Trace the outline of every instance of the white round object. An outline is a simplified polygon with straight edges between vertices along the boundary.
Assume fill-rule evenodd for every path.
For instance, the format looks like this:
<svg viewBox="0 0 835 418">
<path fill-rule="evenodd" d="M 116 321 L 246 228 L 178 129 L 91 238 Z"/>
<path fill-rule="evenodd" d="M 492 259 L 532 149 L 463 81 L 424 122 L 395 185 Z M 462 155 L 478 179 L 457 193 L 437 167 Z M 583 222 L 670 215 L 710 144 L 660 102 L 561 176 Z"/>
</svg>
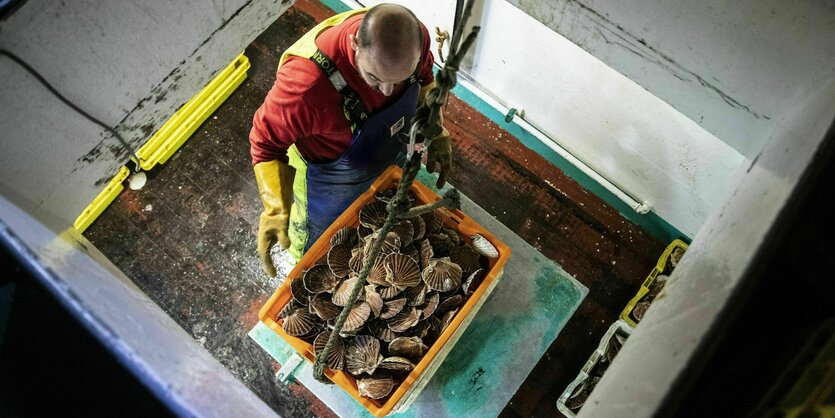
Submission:
<svg viewBox="0 0 835 418">
<path fill-rule="evenodd" d="M 146 183 L 147 177 L 144 172 L 137 172 L 130 176 L 128 180 L 128 185 L 131 190 L 139 190 L 143 188 Z"/>
</svg>

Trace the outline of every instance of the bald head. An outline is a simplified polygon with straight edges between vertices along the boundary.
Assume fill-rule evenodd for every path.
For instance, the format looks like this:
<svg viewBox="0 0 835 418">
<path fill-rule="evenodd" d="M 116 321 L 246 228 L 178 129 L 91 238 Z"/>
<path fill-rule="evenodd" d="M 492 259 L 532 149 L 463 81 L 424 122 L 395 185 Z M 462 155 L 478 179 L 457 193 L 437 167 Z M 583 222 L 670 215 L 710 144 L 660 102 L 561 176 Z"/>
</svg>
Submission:
<svg viewBox="0 0 835 418">
<path fill-rule="evenodd" d="M 381 4 L 371 8 L 364 16 L 357 33 L 352 39 L 352 46 L 356 52 L 356 62 L 361 74 L 372 87 L 388 95 L 389 85 L 401 82 L 407 78 L 415 71 L 421 55 L 423 35 L 420 23 L 413 13 L 405 7 L 394 4 Z"/>
<path fill-rule="evenodd" d="M 380 50 L 379 53 L 396 55 L 420 53 L 423 36 L 419 22 L 415 15 L 408 9 L 402 6 L 394 4 L 380 4 L 369 9 L 363 18 L 357 34 L 360 47 Z"/>
</svg>

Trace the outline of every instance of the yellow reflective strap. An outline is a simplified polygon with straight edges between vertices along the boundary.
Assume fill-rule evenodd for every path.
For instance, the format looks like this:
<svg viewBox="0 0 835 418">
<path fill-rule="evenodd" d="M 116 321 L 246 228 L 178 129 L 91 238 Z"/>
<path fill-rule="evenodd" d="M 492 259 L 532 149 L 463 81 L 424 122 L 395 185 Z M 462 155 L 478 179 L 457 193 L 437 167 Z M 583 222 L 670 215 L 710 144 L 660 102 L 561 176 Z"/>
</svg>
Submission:
<svg viewBox="0 0 835 418">
<path fill-rule="evenodd" d="M 290 55 L 294 55 L 305 58 L 311 58 L 318 49 L 314 41 L 323 31 L 344 21 L 353 16 L 366 12 L 368 8 L 362 8 L 335 15 L 323 21 L 316 26 L 300 38 L 283 53 L 279 62 L 279 67 Z"/>
<path fill-rule="evenodd" d="M 294 201 L 290 213 L 288 233 L 291 243 L 288 252 L 298 261 L 302 256 L 309 237 L 308 228 L 307 229 L 308 214 L 307 210 L 308 206 L 307 185 L 306 178 L 307 164 L 300 154 L 295 144 L 288 149 L 289 165 L 295 169 L 295 174 L 293 188 Z"/>
</svg>

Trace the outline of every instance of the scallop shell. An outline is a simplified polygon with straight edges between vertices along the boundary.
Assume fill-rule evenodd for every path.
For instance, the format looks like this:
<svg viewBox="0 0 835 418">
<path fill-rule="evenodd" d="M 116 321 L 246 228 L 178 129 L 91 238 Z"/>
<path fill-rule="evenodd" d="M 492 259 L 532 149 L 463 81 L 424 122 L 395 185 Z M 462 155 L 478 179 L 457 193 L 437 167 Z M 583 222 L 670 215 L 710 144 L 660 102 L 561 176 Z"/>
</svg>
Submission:
<svg viewBox="0 0 835 418">
<path fill-rule="evenodd" d="M 426 295 L 429 290 L 425 283 L 421 282 L 416 286 L 409 288 L 404 291 L 404 295 L 408 300 L 408 306 L 418 306 L 424 303 Z"/>
<path fill-rule="evenodd" d="M 489 258 L 496 258 L 499 254 L 496 248 L 485 238 L 479 234 L 471 235 L 472 245 L 476 252 Z"/>
<path fill-rule="evenodd" d="M 364 244 L 365 239 L 375 231 L 371 228 L 367 228 L 361 225 L 359 225 L 357 229 L 357 235 L 359 239 L 359 242 L 363 242 Z"/>
<path fill-rule="evenodd" d="M 331 271 L 336 277 L 341 278 L 347 276 L 352 270 L 350 266 L 350 262 L 352 255 L 352 243 L 344 243 L 331 247 L 327 254 L 327 263 Z"/>
<path fill-rule="evenodd" d="M 370 334 L 379 339 L 386 342 L 389 342 L 393 340 L 397 337 L 396 333 L 392 331 L 384 320 L 378 319 L 376 320 L 368 321 L 367 327 Z"/>
<path fill-rule="evenodd" d="M 411 245 L 405 246 L 401 252 L 403 254 L 408 256 L 417 262 L 419 261 L 420 257 L 420 253 L 418 247 L 416 247 L 413 242 L 413 244 Z"/>
<path fill-rule="evenodd" d="M 403 357 L 416 361 L 420 360 L 428 349 L 428 348 L 419 337 L 398 337 L 391 341 L 388 346 L 388 350 L 391 355 Z"/>
<path fill-rule="evenodd" d="M 396 333 L 400 332 L 404 332 L 417 324 L 420 318 L 420 315 L 417 309 L 412 307 L 413 308 L 406 308 L 387 321 L 389 328 Z"/>
<path fill-rule="evenodd" d="M 417 262 L 410 257 L 406 255 L 398 253 L 389 254 L 385 259 L 385 268 L 386 274 L 385 278 L 388 283 L 399 288 L 405 288 L 417 285 L 421 283 L 421 272 Z"/>
<path fill-rule="evenodd" d="M 417 325 L 412 328 L 406 333 L 404 333 L 405 336 L 421 338 L 422 339 L 428 335 L 432 327 L 432 323 L 429 319 L 419 321 Z M 435 318 L 434 316 L 429 318 Z"/>
<path fill-rule="evenodd" d="M 326 367 L 333 370 L 344 370 L 344 363 L 345 347 L 343 339 L 337 335 L 327 359 Z M 319 356 L 324 350 L 332 331 L 326 330 L 318 334 L 313 344 L 314 350 L 314 355 Z"/>
<path fill-rule="evenodd" d="M 311 332 L 317 326 L 317 319 L 316 315 L 310 313 L 303 309 L 298 309 L 286 317 L 282 325 L 282 329 L 289 335 L 297 337 L 303 336 Z"/>
<path fill-rule="evenodd" d="M 365 288 L 365 301 L 369 306 L 371 308 L 371 312 L 374 318 L 380 317 L 384 307 L 384 302 L 381 296 L 376 291 L 374 285 L 367 285 Z"/>
<path fill-rule="evenodd" d="M 345 244 L 353 245 L 353 239 L 356 235 L 351 227 L 344 227 L 338 231 L 331 237 L 330 242 L 331 246 L 333 247 Z"/>
<path fill-rule="evenodd" d="M 387 272 L 385 260 L 385 256 L 379 256 L 374 264 L 370 270 L 367 277 L 367 281 L 373 284 L 387 287 L 391 285 L 387 280 Z"/>
<path fill-rule="evenodd" d="M 304 273 L 303 280 L 304 286 L 312 295 L 324 292 L 332 292 L 334 288 L 339 282 L 340 278 L 334 275 L 326 264 L 320 264 L 309 269 Z"/>
<path fill-rule="evenodd" d="M 302 305 L 307 306 L 309 302 L 308 300 L 311 295 L 310 291 L 306 289 L 302 278 L 297 278 L 292 280 L 291 285 L 291 293 L 293 297 L 298 303 Z"/>
<path fill-rule="evenodd" d="M 310 303 L 310 307 L 322 320 L 327 321 L 334 319 L 342 312 L 342 308 L 332 303 L 330 294 L 322 293 L 311 298 Z"/>
<path fill-rule="evenodd" d="M 426 237 L 432 247 L 433 251 L 435 257 L 444 257 L 448 256 L 451 249 L 453 245 L 448 236 L 444 234 L 440 233 L 433 233 L 431 234 L 427 234 Z"/>
<path fill-rule="evenodd" d="M 390 319 L 398 313 L 403 310 L 406 305 L 407 299 L 404 297 L 396 299 L 390 300 L 385 302 L 380 317 L 384 319 Z"/>
<path fill-rule="evenodd" d="M 439 306 L 440 298 L 439 294 L 436 292 L 430 292 L 425 298 L 425 302 L 416 308 L 421 312 L 421 318 L 427 318 L 433 314 Z"/>
<path fill-rule="evenodd" d="M 351 340 L 348 344 L 345 353 L 345 364 L 348 371 L 355 376 L 364 373 L 373 374 L 382 358 L 380 354 L 380 343 L 378 339 L 372 336 L 364 335 L 359 335 Z"/>
<path fill-rule="evenodd" d="M 451 261 L 457 264 L 461 267 L 464 276 L 468 276 L 472 273 L 480 268 L 480 255 L 473 248 L 468 245 L 464 245 L 460 246 L 455 246 L 450 249 L 450 257 Z"/>
<path fill-rule="evenodd" d="M 400 238 L 395 232 L 389 232 L 386 236 L 380 251 L 379 256 L 387 255 L 392 253 L 399 252 L 401 245 Z M 371 252 L 372 247 L 379 234 L 378 232 L 374 232 L 366 238 L 363 252 L 368 256 Z"/>
<path fill-rule="evenodd" d="M 458 246 L 462 243 L 460 237 L 457 232 L 452 229 L 447 228 L 443 228 L 443 231 L 447 236 L 450 240 L 454 246 Z"/>
<path fill-rule="evenodd" d="M 392 376 L 385 375 L 380 376 L 374 376 L 365 378 L 357 379 L 357 385 L 359 394 L 364 397 L 374 399 L 382 399 L 391 393 L 396 383 Z"/>
<path fill-rule="evenodd" d="M 370 306 L 365 302 L 361 302 L 354 305 L 350 311 L 343 325 L 342 332 L 350 333 L 359 330 L 366 322 L 370 316 L 371 312 Z"/>
<path fill-rule="evenodd" d="M 606 360 L 611 363 L 621 348 L 623 344 L 620 338 L 612 338 L 610 341 L 605 353 Z"/>
<path fill-rule="evenodd" d="M 653 282 L 646 296 L 647 299 L 651 301 L 655 299 L 665 286 L 668 280 L 668 276 L 659 274 Z"/>
<path fill-rule="evenodd" d="M 434 212 L 429 212 L 420 216 L 424 219 L 426 233 L 435 233 L 440 231 L 443 225 L 443 218 L 438 214 Z"/>
<path fill-rule="evenodd" d="M 408 219 L 412 224 L 414 233 L 413 240 L 419 240 L 423 238 L 426 232 L 426 224 L 423 218 L 419 216 L 413 217 Z"/>
<path fill-rule="evenodd" d="M 430 289 L 442 292 L 448 292 L 459 287 L 461 283 L 462 270 L 458 265 L 453 263 L 447 256 L 443 258 L 430 260 L 429 264 L 422 272 L 423 279 Z"/>
<path fill-rule="evenodd" d="M 393 299 L 402 293 L 403 291 L 393 286 L 382 286 L 378 288 L 378 293 L 380 294 L 384 301 Z"/>
<path fill-rule="evenodd" d="M 685 250 L 680 247 L 675 247 L 672 251 L 669 258 L 670 269 L 671 271 L 676 268 L 680 260 L 684 256 Z"/>
<path fill-rule="evenodd" d="M 358 248 L 353 248 L 351 251 L 351 257 L 349 260 L 349 267 L 353 272 L 358 274 L 360 273 L 364 263 L 364 257 L 363 248 L 362 247 Z"/>
<path fill-rule="evenodd" d="M 646 312 L 651 304 L 651 302 L 647 301 L 643 301 L 636 304 L 632 311 L 632 315 L 637 321 L 641 321 Z"/>
<path fill-rule="evenodd" d="M 484 271 L 483 269 L 479 268 L 467 277 L 467 279 L 463 281 L 462 290 L 465 296 L 471 295 L 478 287 L 483 279 Z"/>
<path fill-rule="evenodd" d="M 285 318 L 292 312 L 297 309 L 303 308 L 303 306 L 294 299 L 291 298 L 289 302 L 283 307 L 277 315 L 276 320 L 279 318 Z"/>
<path fill-rule="evenodd" d="M 363 226 L 375 230 L 382 227 L 388 215 L 386 208 L 386 203 L 378 201 L 375 201 L 360 209 L 359 218 L 359 223 Z"/>
<path fill-rule="evenodd" d="M 446 299 L 440 303 L 436 310 L 436 314 L 440 315 L 452 310 L 456 309 L 462 305 L 464 301 L 464 297 L 459 294 L 456 294 Z"/>
<path fill-rule="evenodd" d="M 420 246 L 419 250 L 420 256 L 419 258 L 421 270 L 425 269 L 429 264 L 430 259 L 434 256 L 434 253 L 431 245 L 428 239 L 423 239 L 425 240 L 420 241 Z"/>
<path fill-rule="evenodd" d="M 392 232 L 395 232 L 400 239 L 401 246 L 406 246 L 412 243 L 414 236 L 414 228 L 412 224 L 408 219 L 405 219 L 394 225 L 393 224 Z"/>
<path fill-rule="evenodd" d="M 382 190 L 376 193 L 375 198 L 380 201 L 386 203 L 390 202 L 395 196 L 398 189 L 394 188 L 389 188 L 391 189 Z"/>
<path fill-rule="evenodd" d="M 378 366 L 379 369 L 383 369 L 398 372 L 403 372 L 412 370 L 416 366 L 408 359 L 403 357 L 394 356 L 383 359 Z"/>
<path fill-rule="evenodd" d="M 335 305 L 340 306 L 344 306 L 347 304 L 351 294 L 355 286 L 359 279 L 358 277 L 352 276 L 345 280 L 340 284 L 337 287 L 333 294 L 332 301 Z"/>
<path fill-rule="evenodd" d="M 450 325 L 458 310 L 454 309 L 443 314 L 441 318 L 441 327 L 440 329 L 442 333 L 449 325 Z"/>
<path fill-rule="evenodd" d="M 574 412 L 578 412 L 584 404 L 591 392 L 587 388 L 587 387 L 590 380 L 591 379 L 587 378 L 580 383 L 573 391 L 571 395 L 566 399 L 565 404 L 567 408 Z"/>
<path fill-rule="evenodd" d="M 427 332 L 425 336 L 421 337 L 424 342 L 429 346 L 436 341 L 439 337 L 442 331 L 442 325 L 441 319 L 434 315 L 423 321 L 430 325 Z"/>
</svg>

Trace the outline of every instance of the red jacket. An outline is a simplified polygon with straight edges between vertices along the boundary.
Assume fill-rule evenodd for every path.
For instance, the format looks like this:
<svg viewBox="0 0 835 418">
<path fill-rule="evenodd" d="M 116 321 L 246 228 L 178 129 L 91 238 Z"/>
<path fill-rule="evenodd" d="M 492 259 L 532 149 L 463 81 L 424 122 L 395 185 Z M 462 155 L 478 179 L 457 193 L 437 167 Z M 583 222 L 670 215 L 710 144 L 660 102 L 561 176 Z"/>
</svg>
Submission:
<svg viewBox="0 0 835 418">
<path fill-rule="evenodd" d="M 350 125 L 342 110 L 341 96 L 321 70 L 310 59 L 290 55 L 277 71 L 276 80 L 262 105 L 255 114 L 250 135 L 252 163 L 276 160 L 288 163 L 287 150 L 294 143 L 306 161 L 316 163 L 334 161 L 350 146 L 352 136 Z M 398 85 L 390 97 L 370 88 L 363 80 L 356 69 L 354 52 L 350 44 L 349 34 L 356 34 L 363 15 L 356 15 L 324 32 L 315 40 L 316 46 L 332 59 L 348 84 L 360 97 L 371 115 L 395 101 L 403 90 L 405 83 Z M 423 46 L 416 74 L 422 87 L 434 81 L 432 70 L 434 60 L 431 50 L 428 30 L 421 24 L 423 35 Z"/>
</svg>

